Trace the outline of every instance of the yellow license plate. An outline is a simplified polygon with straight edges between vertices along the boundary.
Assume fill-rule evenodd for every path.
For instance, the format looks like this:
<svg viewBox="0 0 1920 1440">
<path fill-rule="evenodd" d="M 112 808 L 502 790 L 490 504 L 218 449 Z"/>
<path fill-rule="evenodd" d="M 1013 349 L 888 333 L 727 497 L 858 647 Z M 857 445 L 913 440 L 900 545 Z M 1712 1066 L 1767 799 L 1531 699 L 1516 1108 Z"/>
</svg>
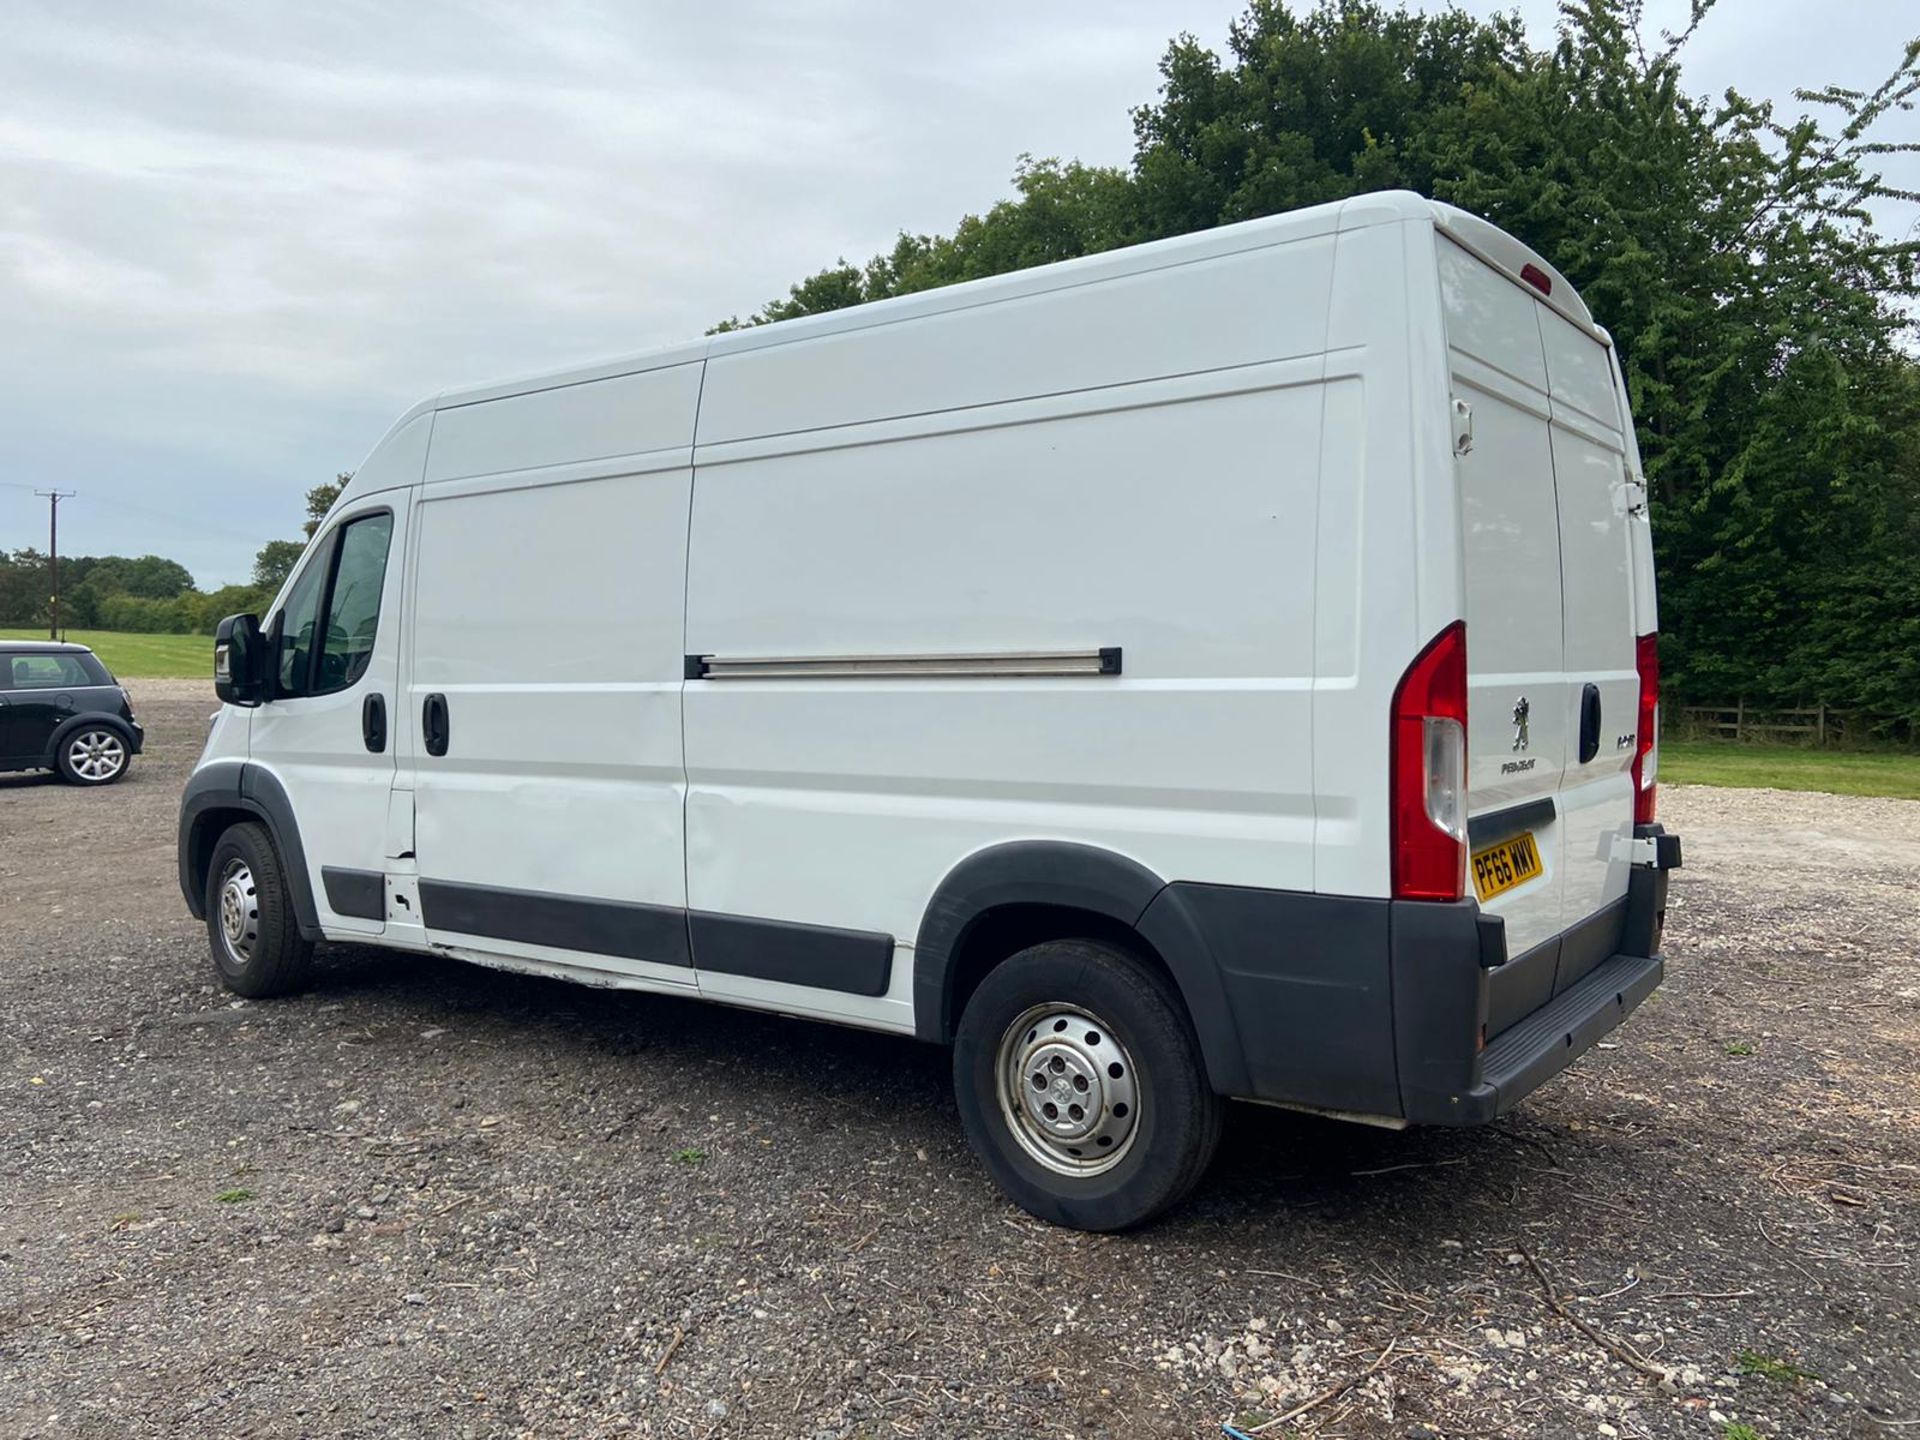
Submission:
<svg viewBox="0 0 1920 1440">
<path fill-rule="evenodd" d="M 1474 852 L 1471 857 L 1471 867 L 1475 889 L 1479 900 L 1484 902 L 1541 875 L 1543 867 L 1533 835 L 1527 832 Z"/>
</svg>

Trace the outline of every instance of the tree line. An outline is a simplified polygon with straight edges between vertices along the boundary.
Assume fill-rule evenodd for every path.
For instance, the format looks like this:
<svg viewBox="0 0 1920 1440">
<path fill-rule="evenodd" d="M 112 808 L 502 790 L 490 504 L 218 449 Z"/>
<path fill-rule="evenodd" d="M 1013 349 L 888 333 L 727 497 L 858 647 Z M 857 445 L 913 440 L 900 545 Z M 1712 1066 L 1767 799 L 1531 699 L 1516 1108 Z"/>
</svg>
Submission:
<svg viewBox="0 0 1920 1440">
<path fill-rule="evenodd" d="M 271 540 L 258 551 L 249 583 L 199 591 L 190 572 L 176 561 L 158 556 L 61 556 L 59 560 L 60 620 L 63 628 L 162 633 L 213 633 L 221 619 L 236 613 L 264 613 L 304 550 L 305 540 Z M 49 623 L 53 584 L 52 568 L 45 552 L 25 548 L 0 554 L 0 627 L 44 627 Z M 304 531 L 309 540 L 351 475 L 344 473 L 307 491 Z"/>
<path fill-rule="evenodd" d="M 1231 28 L 1224 55 L 1182 35 L 1163 54 L 1159 97 L 1133 111 L 1134 158 L 1123 168 L 1022 158 L 1010 198 L 938 235 L 902 234 L 887 253 L 815 272 L 732 328 L 806 315 L 1388 188 L 1409 188 L 1483 215 L 1532 245 L 1573 282 L 1618 343 L 1652 495 L 1661 596 L 1662 661 L 1670 697 L 1790 704 L 1806 699 L 1898 717 L 1920 715 L 1920 369 L 1908 349 L 1920 240 L 1876 234 L 1870 206 L 1920 196 L 1886 184 L 1880 166 L 1920 146 L 1887 137 L 1920 92 L 1920 41 L 1909 43 L 1871 90 L 1828 85 L 1796 92 L 1805 114 L 1791 118 L 1734 90 L 1709 99 L 1685 89 L 1682 58 L 1713 0 L 1695 0 L 1686 32 L 1644 35 L 1638 0 L 1577 0 L 1563 6 L 1554 44 L 1535 49 L 1517 17 L 1413 12 L 1363 0 L 1325 0 L 1306 9 L 1257 0 Z"/>
</svg>

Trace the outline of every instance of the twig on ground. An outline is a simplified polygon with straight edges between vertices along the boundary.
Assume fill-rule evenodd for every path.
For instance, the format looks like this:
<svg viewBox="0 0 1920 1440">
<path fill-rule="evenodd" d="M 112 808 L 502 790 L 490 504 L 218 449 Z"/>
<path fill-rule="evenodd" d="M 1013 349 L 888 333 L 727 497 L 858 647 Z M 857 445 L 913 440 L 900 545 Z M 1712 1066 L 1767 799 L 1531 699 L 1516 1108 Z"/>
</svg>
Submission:
<svg viewBox="0 0 1920 1440">
<path fill-rule="evenodd" d="M 1257 1435 L 1293 1420 L 1313 1409 L 1340 1397 L 1381 1369 L 1394 1354 L 1398 1342 L 1397 1338 L 1388 1342 L 1379 1356 L 1364 1370 L 1316 1395 L 1285 1413 L 1256 1427 L 1247 1433 Z"/>
<path fill-rule="evenodd" d="M 677 1326 L 674 1336 L 656 1363 L 654 1373 L 656 1377 L 662 1373 L 684 1341 L 686 1333 L 684 1328 Z"/>
<path fill-rule="evenodd" d="M 1640 1284 L 1640 1277 L 1636 1273 L 1629 1278 L 1627 1283 L 1603 1294 L 1587 1297 L 1579 1297 L 1597 1301 L 1614 1298 L 1635 1288 Z"/>
<path fill-rule="evenodd" d="M 1404 1171 L 1460 1165 L 1467 1163 L 1465 1157 L 1427 1162 L 1412 1162 L 1388 1166 L 1375 1169 L 1358 1170 L 1349 1173 L 1355 1177 L 1369 1177 Z"/>
<path fill-rule="evenodd" d="M 1644 1297 L 1648 1301 L 1684 1298 L 1707 1300 L 1729 1300 L 1755 1297 L 1760 1293 L 1751 1289 L 1719 1292 L 1682 1290 L 1651 1293 Z"/>
<path fill-rule="evenodd" d="M 1661 1384 L 1671 1383 L 1669 1373 L 1656 1365 L 1631 1345 L 1611 1338 L 1571 1311 L 1560 1298 L 1542 1267 L 1524 1246 L 1516 1245 L 1517 1249 L 1539 1282 L 1549 1307 L 1605 1351 L 1627 1365 Z"/>
</svg>

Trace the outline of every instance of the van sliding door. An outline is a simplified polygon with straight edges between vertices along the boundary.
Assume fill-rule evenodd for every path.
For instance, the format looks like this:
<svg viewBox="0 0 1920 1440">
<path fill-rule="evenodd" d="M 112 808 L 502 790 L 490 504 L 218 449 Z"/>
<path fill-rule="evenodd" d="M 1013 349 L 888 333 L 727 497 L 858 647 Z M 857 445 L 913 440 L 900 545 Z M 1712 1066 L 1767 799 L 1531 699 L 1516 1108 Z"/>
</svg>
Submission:
<svg viewBox="0 0 1920 1440">
<path fill-rule="evenodd" d="M 685 366 L 519 395 L 439 413 L 417 515 L 412 658 L 402 721 L 414 734 L 414 830 L 421 913 L 430 943 L 469 952 L 560 963 L 670 985 L 692 985 L 684 907 L 682 691 L 684 573 L 691 479 L 690 444 L 699 366 Z"/>
</svg>

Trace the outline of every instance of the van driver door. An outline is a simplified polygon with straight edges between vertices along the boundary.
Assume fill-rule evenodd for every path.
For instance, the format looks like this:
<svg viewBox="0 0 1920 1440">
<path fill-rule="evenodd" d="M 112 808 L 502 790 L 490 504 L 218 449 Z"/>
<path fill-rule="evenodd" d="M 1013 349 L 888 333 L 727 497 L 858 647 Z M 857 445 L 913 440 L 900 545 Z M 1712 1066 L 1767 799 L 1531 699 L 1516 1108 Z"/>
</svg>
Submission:
<svg viewBox="0 0 1920 1440">
<path fill-rule="evenodd" d="M 252 718 L 249 760 L 279 781 L 300 839 L 321 924 L 329 932 L 379 934 L 384 928 L 385 849 L 388 802 L 396 769 L 393 719 L 398 670 L 401 563 L 412 491 L 403 489 L 368 496 L 341 514 L 316 538 L 268 627 L 271 695 Z"/>
</svg>

